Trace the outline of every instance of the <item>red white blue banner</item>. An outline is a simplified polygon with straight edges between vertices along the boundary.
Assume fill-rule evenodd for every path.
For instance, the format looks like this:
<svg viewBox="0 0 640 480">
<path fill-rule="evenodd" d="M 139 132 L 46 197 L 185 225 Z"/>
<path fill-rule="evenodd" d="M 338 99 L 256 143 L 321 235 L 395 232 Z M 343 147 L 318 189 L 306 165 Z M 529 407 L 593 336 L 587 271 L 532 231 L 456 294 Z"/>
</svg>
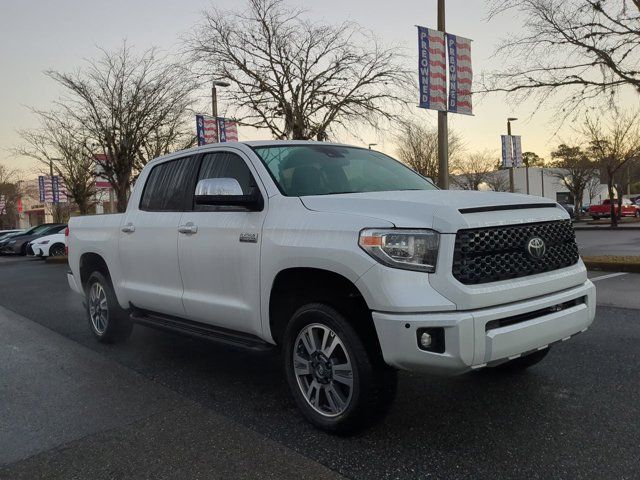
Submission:
<svg viewBox="0 0 640 480">
<path fill-rule="evenodd" d="M 68 202 L 68 194 L 66 186 L 61 177 L 53 175 L 53 177 L 49 176 L 39 176 L 38 178 L 40 203 L 64 203 Z"/>
<path fill-rule="evenodd" d="M 449 66 L 449 87 L 448 112 L 472 115 L 472 81 L 473 75 L 471 59 L 471 40 L 458 36 L 446 34 Z"/>
<path fill-rule="evenodd" d="M 433 109 L 443 111 L 447 111 L 447 76 L 446 59 L 445 34 L 442 32 L 418 26 L 419 64 L 419 79 L 420 99 L 419 106 L 422 108 Z"/>
<path fill-rule="evenodd" d="M 517 136 L 501 135 L 502 151 L 502 168 L 510 168 L 512 167 L 517 168 L 523 166 L 523 161 L 521 141 L 521 136 Z"/>
<path fill-rule="evenodd" d="M 203 145 L 222 142 L 238 142 L 238 134 L 237 123 L 222 117 L 215 117 L 204 115 L 196 115 L 196 124 L 197 128 L 198 146 Z"/>
</svg>

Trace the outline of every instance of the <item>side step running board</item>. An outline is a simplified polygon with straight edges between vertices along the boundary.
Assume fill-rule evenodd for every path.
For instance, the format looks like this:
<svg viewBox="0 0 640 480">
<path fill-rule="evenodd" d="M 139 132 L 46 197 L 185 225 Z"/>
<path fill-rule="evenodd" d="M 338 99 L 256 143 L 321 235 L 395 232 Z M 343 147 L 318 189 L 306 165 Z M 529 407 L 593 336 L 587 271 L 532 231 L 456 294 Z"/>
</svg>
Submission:
<svg viewBox="0 0 640 480">
<path fill-rule="evenodd" d="M 151 312 L 139 310 L 134 307 L 130 316 L 131 320 L 135 323 L 154 328 L 173 332 L 248 349 L 258 351 L 268 351 L 275 347 L 271 344 L 266 342 L 254 335 L 223 328 L 213 326 L 176 317 L 166 316 Z"/>
</svg>

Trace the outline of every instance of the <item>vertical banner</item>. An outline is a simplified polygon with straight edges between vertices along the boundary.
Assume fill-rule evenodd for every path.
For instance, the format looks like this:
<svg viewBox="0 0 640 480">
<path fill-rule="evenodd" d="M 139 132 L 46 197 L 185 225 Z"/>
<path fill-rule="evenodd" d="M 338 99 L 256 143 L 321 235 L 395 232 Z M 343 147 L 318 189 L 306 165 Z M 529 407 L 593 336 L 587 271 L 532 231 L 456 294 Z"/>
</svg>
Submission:
<svg viewBox="0 0 640 480">
<path fill-rule="evenodd" d="M 216 117 L 217 123 L 218 141 L 222 143 L 227 142 L 226 130 L 225 119 L 220 117 Z"/>
<path fill-rule="evenodd" d="M 222 117 L 215 118 L 211 116 L 203 115 L 196 115 L 196 121 L 198 145 L 203 145 L 221 142 L 238 142 L 238 132 L 237 123 Z"/>
<path fill-rule="evenodd" d="M 60 190 L 59 177 L 57 176 L 52 176 L 51 179 L 52 201 L 52 203 L 56 204 L 60 203 Z"/>
<path fill-rule="evenodd" d="M 420 96 L 419 107 L 443 111 L 447 111 L 447 103 L 446 99 L 447 93 L 445 34 L 442 32 L 418 26 L 419 66 L 419 84 Z"/>
<path fill-rule="evenodd" d="M 449 75 L 449 83 L 448 112 L 472 115 L 472 81 L 473 75 L 471 59 L 471 40 L 450 34 L 446 34 L 449 67 L 448 71 Z"/>
<path fill-rule="evenodd" d="M 4 195 L 0 195 L 0 215 L 4 215 L 6 212 L 6 200 Z"/>
<path fill-rule="evenodd" d="M 523 163 L 522 149 L 521 142 L 521 136 L 512 136 L 513 164 L 514 167 L 522 167 Z"/>
<path fill-rule="evenodd" d="M 502 168 L 509 168 L 513 166 L 513 150 L 512 146 L 511 137 L 507 135 L 501 135 L 502 147 Z"/>
<path fill-rule="evenodd" d="M 38 178 L 39 192 L 39 197 L 40 203 L 44 204 L 46 199 L 45 194 L 45 177 L 43 176 L 39 176 Z"/>
<path fill-rule="evenodd" d="M 198 146 L 204 145 L 206 144 L 205 140 L 204 117 L 203 115 L 196 115 L 197 138 L 198 142 Z"/>
</svg>

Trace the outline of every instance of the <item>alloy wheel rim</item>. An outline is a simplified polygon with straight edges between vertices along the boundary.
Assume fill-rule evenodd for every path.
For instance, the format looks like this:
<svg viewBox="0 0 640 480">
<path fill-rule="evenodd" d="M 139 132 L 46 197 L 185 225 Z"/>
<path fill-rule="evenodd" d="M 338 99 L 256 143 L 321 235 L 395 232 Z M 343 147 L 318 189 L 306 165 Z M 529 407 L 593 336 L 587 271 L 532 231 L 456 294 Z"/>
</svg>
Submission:
<svg viewBox="0 0 640 480">
<path fill-rule="evenodd" d="M 104 334 L 108 325 L 108 308 L 106 294 L 105 290 L 100 283 L 96 282 L 91 287 L 89 295 L 89 314 L 92 325 L 96 332 L 100 335 Z"/>
<path fill-rule="evenodd" d="M 64 252 L 64 248 L 59 246 L 55 246 L 51 248 L 50 252 L 50 256 L 62 256 Z"/>
<path fill-rule="evenodd" d="M 325 325 L 315 323 L 307 326 L 301 330 L 296 339 L 293 351 L 293 369 L 299 388 L 308 404 L 318 413 L 327 417 L 334 417 L 343 413 L 349 406 L 353 391 L 353 370 L 349 354 L 342 341 L 336 333 Z"/>
</svg>

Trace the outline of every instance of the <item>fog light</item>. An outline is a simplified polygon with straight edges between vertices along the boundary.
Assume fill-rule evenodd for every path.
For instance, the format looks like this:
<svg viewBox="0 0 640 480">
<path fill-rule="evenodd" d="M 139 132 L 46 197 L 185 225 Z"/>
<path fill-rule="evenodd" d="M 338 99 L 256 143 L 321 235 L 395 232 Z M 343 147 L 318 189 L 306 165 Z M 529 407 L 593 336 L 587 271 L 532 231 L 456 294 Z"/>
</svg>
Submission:
<svg viewBox="0 0 640 480">
<path fill-rule="evenodd" d="M 430 334 L 425 332 L 421 334 L 420 339 L 420 346 L 426 349 L 430 347 L 432 343 L 432 338 Z"/>
<path fill-rule="evenodd" d="M 427 327 L 425 328 L 419 328 L 416 332 L 417 336 L 416 340 L 419 348 L 422 350 L 435 353 L 445 353 L 445 336 L 443 327 Z"/>
</svg>

